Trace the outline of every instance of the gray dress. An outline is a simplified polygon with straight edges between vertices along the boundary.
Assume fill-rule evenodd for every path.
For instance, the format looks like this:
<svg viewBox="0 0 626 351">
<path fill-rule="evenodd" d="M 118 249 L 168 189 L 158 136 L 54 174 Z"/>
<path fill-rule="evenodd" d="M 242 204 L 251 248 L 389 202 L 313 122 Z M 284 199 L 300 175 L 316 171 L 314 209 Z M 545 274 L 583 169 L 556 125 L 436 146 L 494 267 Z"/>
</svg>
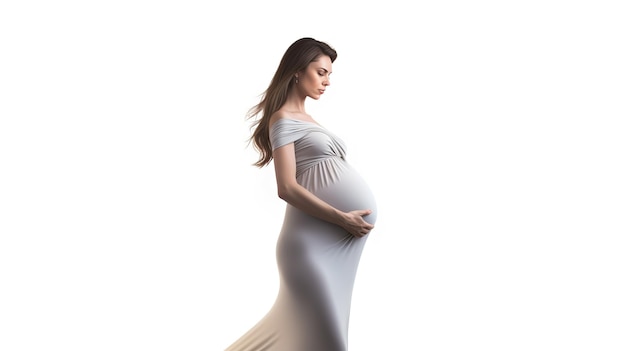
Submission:
<svg viewBox="0 0 626 351">
<path fill-rule="evenodd" d="M 273 306 L 259 322 L 230 346 L 226 351 L 339 351 L 348 349 L 348 327 L 352 292 L 358 265 L 367 237 L 356 238 L 340 227 L 309 215 L 287 203 L 283 225 L 277 243 L 276 252 L 280 278 L 279 293 Z M 316 123 L 283 118 L 274 123 L 269 133 L 273 150 L 290 143 L 294 143 L 297 169 L 296 176 L 298 183 L 329 204 L 342 211 L 371 209 L 373 213 L 363 218 L 373 224 L 376 219 L 376 201 L 367 184 L 346 160 L 346 148 L 344 142 L 335 135 Z"/>
</svg>

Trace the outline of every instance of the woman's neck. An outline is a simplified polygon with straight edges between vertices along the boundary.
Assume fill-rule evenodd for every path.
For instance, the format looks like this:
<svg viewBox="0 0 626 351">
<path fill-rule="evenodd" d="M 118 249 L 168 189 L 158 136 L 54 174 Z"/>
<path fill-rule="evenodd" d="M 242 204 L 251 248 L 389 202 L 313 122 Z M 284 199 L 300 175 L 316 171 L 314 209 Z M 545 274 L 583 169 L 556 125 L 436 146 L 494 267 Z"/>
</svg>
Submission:
<svg viewBox="0 0 626 351">
<path fill-rule="evenodd" d="M 305 105 L 305 101 L 306 97 L 301 97 L 294 93 L 288 95 L 287 99 L 283 105 L 281 109 L 283 109 L 290 112 L 297 113 L 302 113 L 306 114 Z"/>
</svg>

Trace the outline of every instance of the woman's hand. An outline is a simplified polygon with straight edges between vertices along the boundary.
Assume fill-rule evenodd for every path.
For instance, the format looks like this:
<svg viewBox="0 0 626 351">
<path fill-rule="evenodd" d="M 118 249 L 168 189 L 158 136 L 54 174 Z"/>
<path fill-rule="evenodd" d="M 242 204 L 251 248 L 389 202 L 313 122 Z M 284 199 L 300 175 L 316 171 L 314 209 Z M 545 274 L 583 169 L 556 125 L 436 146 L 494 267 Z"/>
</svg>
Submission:
<svg viewBox="0 0 626 351">
<path fill-rule="evenodd" d="M 356 210 L 345 213 L 344 222 L 341 226 L 346 230 L 352 235 L 358 238 L 362 237 L 369 233 L 374 227 L 374 226 L 363 219 L 363 217 L 372 213 L 372 210 Z"/>
</svg>

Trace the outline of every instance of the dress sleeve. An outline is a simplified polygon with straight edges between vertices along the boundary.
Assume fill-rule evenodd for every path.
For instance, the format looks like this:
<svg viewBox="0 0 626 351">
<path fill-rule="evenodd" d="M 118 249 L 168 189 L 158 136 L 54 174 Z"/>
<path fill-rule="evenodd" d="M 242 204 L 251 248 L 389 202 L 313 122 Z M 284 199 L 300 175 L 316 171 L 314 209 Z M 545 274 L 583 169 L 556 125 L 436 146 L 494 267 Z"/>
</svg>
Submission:
<svg viewBox="0 0 626 351">
<path fill-rule="evenodd" d="M 301 128 L 298 124 L 284 119 L 282 119 L 275 122 L 269 132 L 270 140 L 272 147 L 272 151 L 280 147 L 296 141 L 306 135 L 307 131 L 303 128 Z"/>
</svg>

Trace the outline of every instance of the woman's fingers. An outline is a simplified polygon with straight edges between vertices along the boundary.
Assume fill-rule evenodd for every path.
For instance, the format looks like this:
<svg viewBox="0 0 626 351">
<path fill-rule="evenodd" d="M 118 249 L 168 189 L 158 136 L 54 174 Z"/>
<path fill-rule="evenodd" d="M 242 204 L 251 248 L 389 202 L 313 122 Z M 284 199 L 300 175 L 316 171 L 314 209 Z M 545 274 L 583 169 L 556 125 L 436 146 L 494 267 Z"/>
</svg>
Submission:
<svg viewBox="0 0 626 351">
<path fill-rule="evenodd" d="M 374 227 L 374 225 L 366 221 L 363 217 L 372 213 L 372 211 L 368 209 L 363 210 L 355 210 L 350 212 L 352 219 L 348 222 L 351 222 L 346 228 L 352 235 L 359 238 L 364 236 L 368 234 Z"/>
<path fill-rule="evenodd" d="M 371 214 L 372 211 L 368 209 L 364 210 L 359 210 L 353 211 L 360 216 L 365 216 Z"/>
</svg>

